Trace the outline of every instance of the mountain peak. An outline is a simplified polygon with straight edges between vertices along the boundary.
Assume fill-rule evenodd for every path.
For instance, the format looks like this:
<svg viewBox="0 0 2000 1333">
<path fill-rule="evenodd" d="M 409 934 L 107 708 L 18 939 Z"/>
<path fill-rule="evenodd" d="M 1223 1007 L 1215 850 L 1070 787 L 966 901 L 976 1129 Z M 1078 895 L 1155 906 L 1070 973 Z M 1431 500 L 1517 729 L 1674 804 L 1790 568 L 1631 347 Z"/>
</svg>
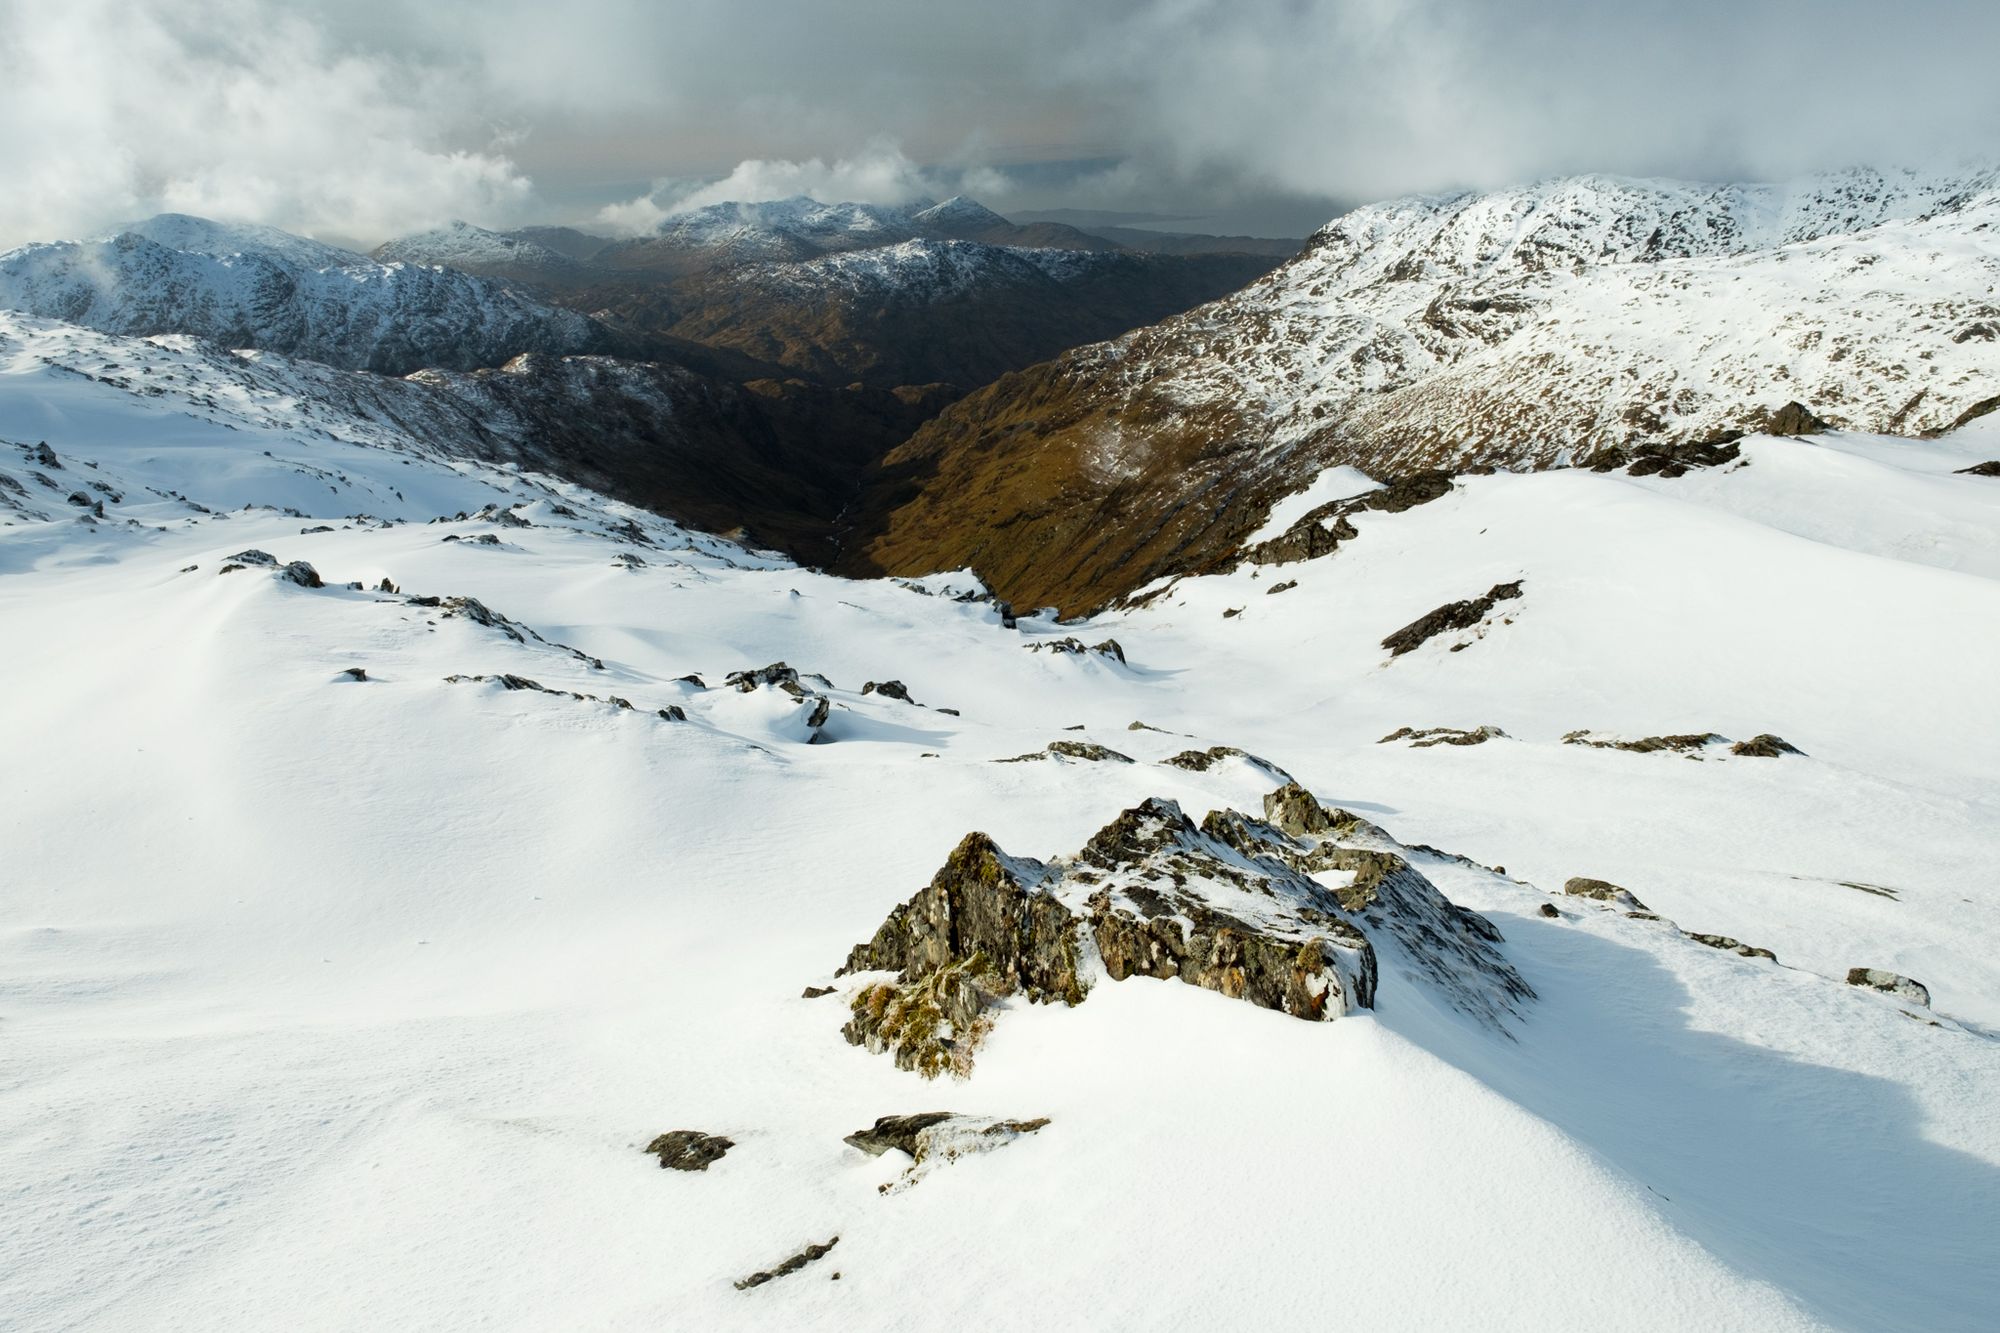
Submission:
<svg viewBox="0 0 2000 1333">
<path fill-rule="evenodd" d="M 346 266 L 366 262 L 363 255 L 263 224 L 223 221 L 178 213 L 164 213 L 117 228 L 115 232 L 91 239 L 110 240 L 119 235 L 135 235 L 171 250 L 222 258 L 240 255 L 259 255 L 314 269 Z"/>
</svg>

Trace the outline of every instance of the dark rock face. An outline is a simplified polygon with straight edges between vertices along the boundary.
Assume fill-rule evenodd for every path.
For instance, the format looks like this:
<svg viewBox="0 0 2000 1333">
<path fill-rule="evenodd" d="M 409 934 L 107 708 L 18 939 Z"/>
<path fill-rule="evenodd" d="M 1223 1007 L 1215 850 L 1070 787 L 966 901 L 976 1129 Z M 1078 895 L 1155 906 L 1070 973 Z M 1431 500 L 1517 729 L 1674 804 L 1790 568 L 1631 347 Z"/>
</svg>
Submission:
<svg viewBox="0 0 2000 1333">
<path fill-rule="evenodd" d="M 916 1136 L 921 1131 L 955 1118 L 950 1111 L 879 1117 L 872 1127 L 845 1136 L 845 1142 L 873 1156 L 880 1156 L 890 1150 L 901 1151 L 914 1158 L 916 1154 Z"/>
<path fill-rule="evenodd" d="M 1688 932 L 1688 936 L 1691 940 L 1709 947 L 1732 952 L 1744 957 L 1762 958 L 1775 962 L 1777 956 L 1769 950 L 1746 945 L 1730 937 L 1719 935 Z"/>
<path fill-rule="evenodd" d="M 1732 744 L 1729 752 L 1733 755 L 1749 757 L 1779 757 L 1786 754 L 1803 754 L 1800 750 L 1775 735 L 1764 733 L 1750 739 Z"/>
<path fill-rule="evenodd" d="M 747 694 L 762 685 L 782 687 L 789 686 L 799 690 L 799 672 L 784 662 L 778 662 L 762 668 L 730 672 L 725 678 L 725 684 Z"/>
<path fill-rule="evenodd" d="M 1482 622 L 1500 601 L 1518 599 L 1522 594 L 1522 581 L 1495 585 L 1482 597 L 1451 603 L 1439 608 L 1385 637 L 1381 645 L 1395 657 L 1414 650 L 1437 635 L 1473 628 Z"/>
<path fill-rule="evenodd" d="M 1387 837 L 1346 812 L 1329 812 L 1294 783 L 1266 798 L 1267 822 L 1235 812 L 1212 813 L 1198 828 L 1173 801 L 1150 799 L 1104 826 L 1073 858 L 1048 863 L 1006 856 L 985 834 L 968 834 L 927 888 L 890 914 L 872 940 L 853 949 L 841 972 L 894 971 L 897 980 L 863 987 L 853 998 L 847 1040 L 894 1054 L 899 1065 L 922 1073 L 965 1072 L 990 1020 L 985 1013 L 995 999 L 1019 992 L 1034 1002 L 1082 1003 L 1089 989 L 1080 946 L 1086 930 L 1111 981 L 1138 975 L 1180 981 L 1313 1021 L 1372 1006 L 1377 987 L 1376 950 L 1364 928 L 1381 930 L 1403 963 L 1465 1011 L 1496 1025 L 1534 992 L 1492 947 L 1500 938 L 1489 922 L 1450 903 L 1400 856 L 1384 848 L 1337 846 L 1331 836 Z M 1347 878 L 1340 888 L 1320 884 L 1316 873 Z"/>
<path fill-rule="evenodd" d="M 1384 488 L 1356 497 L 1331 502 L 1309 511 L 1278 536 L 1244 549 L 1239 558 L 1244 562 L 1258 565 L 1281 564 L 1318 558 L 1332 553 L 1343 543 L 1359 535 L 1348 518 L 1365 510 L 1397 514 L 1450 493 L 1454 475 L 1445 471 L 1429 471 L 1390 481 Z M 1287 582 L 1268 591 L 1279 592 L 1296 584 Z"/>
<path fill-rule="evenodd" d="M 1879 991 L 1905 1001 L 1927 1007 L 1931 1004 L 1929 990 L 1921 982 L 1884 970 L 1858 967 L 1850 970 L 1846 978 L 1847 984 Z"/>
<path fill-rule="evenodd" d="M 1964 468 L 1956 470 L 1958 475 L 1970 475 L 1984 477 L 2000 477 L 2000 460 L 1990 460 Z"/>
<path fill-rule="evenodd" d="M 1506 733 L 1499 728 L 1487 724 L 1470 731 L 1456 728 L 1442 727 L 1419 729 L 1405 726 L 1381 738 L 1378 744 L 1409 740 L 1413 748 L 1426 748 L 1439 745 L 1467 746 L 1480 744 L 1494 738 L 1505 737 Z"/>
<path fill-rule="evenodd" d="M 1195 772 L 1207 772 L 1219 763 L 1231 758 L 1239 758 L 1262 769 L 1273 777 L 1286 782 L 1290 781 L 1289 775 L 1272 763 L 1237 747 L 1217 745 L 1204 750 L 1188 749 L 1160 761 L 1167 765 Z"/>
<path fill-rule="evenodd" d="M 894 1149 L 910 1156 L 913 1162 L 900 1180 L 879 1187 L 881 1193 L 890 1194 L 914 1185 L 929 1170 L 967 1156 L 992 1152 L 1049 1125 L 1047 1117 L 1024 1120 L 985 1117 L 936 1112 L 913 1115 L 881 1117 L 871 1128 L 846 1136 L 845 1142 L 876 1157 Z"/>
<path fill-rule="evenodd" d="M 305 588 L 317 589 L 324 586 L 321 578 L 313 566 L 306 561 L 291 561 L 276 573 L 275 577 L 283 581 Z"/>
<path fill-rule="evenodd" d="M 657 710 L 657 716 L 664 720 L 678 722 L 683 722 L 687 720 L 687 715 L 684 709 L 679 705 L 669 705 Z"/>
<path fill-rule="evenodd" d="M 1538 911 L 1540 915 L 1546 918 L 1559 919 L 1561 915 L 1560 911 L 1551 903 L 1544 903 L 1539 906 Z"/>
<path fill-rule="evenodd" d="M 882 682 L 869 681 L 865 683 L 861 692 L 863 695 L 878 694 L 907 703 L 916 704 L 901 681 L 891 680 Z"/>
<path fill-rule="evenodd" d="M 1569 896 L 1585 898 L 1615 904 L 1629 911 L 1643 912 L 1649 910 L 1630 891 L 1609 882 L 1589 877 L 1573 877 L 1565 882 L 1564 893 Z"/>
<path fill-rule="evenodd" d="M 1735 461 L 1740 456 L 1741 446 L 1735 440 L 1686 442 L 1677 444 L 1643 443 L 1628 448 L 1613 446 L 1600 451 L 1585 464 L 1592 471 L 1603 473 L 1622 467 L 1631 476 L 1658 475 L 1667 478 L 1678 478 L 1691 470 L 1719 466 Z"/>
<path fill-rule="evenodd" d="M 252 566 L 276 568 L 279 562 L 268 553 L 255 549 L 249 549 L 227 558 L 226 563 L 232 563 L 241 566 Z"/>
<path fill-rule="evenodd" d="M 722 1159 L 735 1144 L 731 1139 L 694 1130 L 678 1130 L 659 1135 L 646 1146 L 645 1152 L 659 1157 L 662 1168 L 683 1171 L 706 1171 L 709 1165 Z"/>
<path fill-rule="evenodd" d="M 1096 762 L 1130 763 L 1135 762 L 1128 756 L 1092 742 L 1060 740 L 1049 743 L 1048 753 L 1064 757 Z"/>
<path fill-rule="evenodd" d="M 1790 401 L 1770 415 L 1763 428 L 1772 435 L 1796 436 L 1823 433 L 1834 428 L 1802 404 L 1796 401 Z"/>
<path fill-rule="evenodd" d="M 1041 641 L 1024 645 L 1029 651 L 1038 652 L 1047 651 L 1057 655 L 1081 655 L 1092 653 L 1104 656 L 1123 664 L 1127 661 L 1122 648 L 1115 640 L 1108 639 L 1098 644 L 1086 647 L 1081 641 L 1071 635 L 1058 639 Z"/>
<path fill-rule="evenodd" d="M 769 1270 L 761 1270 L 733 1283 L 737 1290 L 747 1290 L 799 1271 L 829 1253 L 841 1238 L 837 1234 L 824 1243 L 813 1243 Z"/>
<path fill-rule="evenodd" d="M 343 670 L 340 675 L 357 682 L 364 682 L 369 679 L 365 668 L 357 667 L 351 667 Z"/>
</svg>

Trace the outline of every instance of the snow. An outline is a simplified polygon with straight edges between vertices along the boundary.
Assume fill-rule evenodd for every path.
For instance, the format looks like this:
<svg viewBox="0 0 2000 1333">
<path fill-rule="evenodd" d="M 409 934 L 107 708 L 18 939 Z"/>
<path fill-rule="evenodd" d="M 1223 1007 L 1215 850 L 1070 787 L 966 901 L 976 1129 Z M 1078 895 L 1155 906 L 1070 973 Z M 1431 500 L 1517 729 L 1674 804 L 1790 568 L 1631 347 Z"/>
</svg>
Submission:
<svg viewBox="0 0 2000 1333">
<path fill-rule="evenodd" d="M 1328 503 L 1359 496 L 1382 485 L 1357 469 L 1345 464 L 1321 469 L 1304 487 L 1273 504 L 1264 524 L 1243 543 L 1248 546 L 1281 536 L 1307 514 Z"/>
<path fill-rule="evenodd" d="M 441 456 L 375 416 L 347 415 L 326 371 L 9 318 L 1 374 L 0 560 L 0 837 L 8 869 L 0 909 L 0 1309 L 21 1328 L 1047 1327 L 1276 1326 L 1317 1318 L 1388 1327 L 1687 1328 L 1988 1328 L 2000 1303 L 2000 1046 L 2000 712 L 1990 675 L 2000 644 L 2000 482 L 1952 474 L 1978 445 L 1860 437 L 1746 441 L 1743 464 L 1667 480 L 1575 471 L 1470 477 L 1433 504 L 1352 518 L 1360 535 L 1321 561 L 1185 580 L 1147 609 L 1006 632 L 969 571 L 904 584 L 837 580 L 678 529 L 572 486 Z M 841 1040 L 842 997 L 801 1000 L 976 828 L 1018 857 L 1061 856 L 1144 797 L 1254 812 L 1271 779 L 1242 763 L 1194 774 L 1157 761 L 1193 744 L 1239 745 L 1391 832 L 1506 871 L 1418 855 L 1424 875 L 1501 928 L 1504 954 L 1539 994 L 1505 1036 L 1467 1019 L 1408 973 L 1386 970 L 1377 1009 L 1314 1025 L 1173 982 L 1102 982 L 1079 1008 L 1009 1004 L 967 1082 L 928 1084 Z M 1052 1123 L 883 1196 L 906 1165 L 841 1143 L 880 1115 L 935 1109 Z M 1780 734 L 1806 752 L 1778 759 L 1626 753 L 1561 744 L 1579 729 Z M 1432 608 L 1518 577 L 1525 595 L 1460 652 L 1441 638 L 1391 662 L 1378 640 Z M 826 741 L 809 745 L 784 694 L 721 689 L 726 672 L 781 660 L 834 681 Z M 674 1127 L 729 1134 L 738 1145 L 704 1174 L 665 1172 L 638 1147 Z M 371 589 L 386 575 L 408 594 L 470 595 L 541 635 L 526 642 Z M 1400 725 L 1499 725 L 1508 736 L 1469 748 L 1375 743 Z M 1849 966 L 1884 967 L 1928 984 L 1934 1013 L 1841 983 Z M 1554 895 L 1573 874 L 1613 879 L 1673 924 Z M 1098 741 L 1141 762 L 992 764 L 1063 737 Z M 314 564 L 329 586 L 309 591 L 221 560 L 249 547 Z M 1024 651 L 1037 633 L 1118 638 L 1129 662 Z M 744 1293 L 732 1281 L 836 1234 L 839 1247 L 800 1273 Z M 634 708 L 442 679 L 509 672 Z M 1775 950 L 1777 965 L 1699 946 L 1673 925 Z M 120 496 L 91 524 L 64 497 L 95 481 Z M 1360 479 L 1330 472 L 1287 503 L 1333 498 Z M 533 524 L 428 520 L 497 504 Z M 858 692 L 894 677 L 929 709 Z M 636 517 L 650 545 L 611 535 Z"/>
</svg>

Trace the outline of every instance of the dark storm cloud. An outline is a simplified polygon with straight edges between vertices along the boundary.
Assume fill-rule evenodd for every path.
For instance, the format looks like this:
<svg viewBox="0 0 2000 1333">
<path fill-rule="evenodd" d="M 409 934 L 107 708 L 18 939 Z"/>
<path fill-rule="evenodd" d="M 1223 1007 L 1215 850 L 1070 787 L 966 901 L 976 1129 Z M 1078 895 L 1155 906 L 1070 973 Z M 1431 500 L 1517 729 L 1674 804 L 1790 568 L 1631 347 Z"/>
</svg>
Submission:
<svg viewBox="0 0 2000 1333">
<path fill-rule="evenodd" d="M 1991 152 L 2000 141 L 1999 6 L 1979 0 L 1580 3 L 1570 0 L 1119 0 L 956 5 L 912 0 L 571 0 L 282 3 L 278 0 L 0 0 L 0 163 L 13 187 L 0 202 L 0 238 L 66 234 L 163 207 L 215 213 L 365 239 L 458 215 L 493 224 L 559 214 L 637 227 L 690 200 L 796 191 L 884 200 L 965 188 L 1005 208 L 1078 207 L 1295 218 L 1339 200 L 1515 181 L 1572 170 L 1763 178 L 1864 161 L 1903 163 Z"/>
</svg>

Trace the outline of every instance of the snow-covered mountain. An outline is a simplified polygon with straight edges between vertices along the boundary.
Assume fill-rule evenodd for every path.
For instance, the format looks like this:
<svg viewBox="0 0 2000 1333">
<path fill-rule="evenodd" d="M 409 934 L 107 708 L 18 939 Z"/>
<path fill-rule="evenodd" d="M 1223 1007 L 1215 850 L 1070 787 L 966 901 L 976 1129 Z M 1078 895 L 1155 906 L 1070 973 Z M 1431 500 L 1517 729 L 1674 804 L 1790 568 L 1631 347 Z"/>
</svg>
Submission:
<svg viewBox="0 0 2000 1333">
<path fill-rule="evenodd" d="M 520 233 L 496 232 L 458 220 L 439 227 L 406 235 L 379 246 L 369 255 L 375 262 L 438 265 L 470 273 L 491 274 L 503 271 L 508 276 L 528 277 L 543 272 L 556 280 L 579 269 L 579 262 Z"/>
<path fill-rule="evenodd" d="M 0 307 L 120 334 L 186 333 L 229 347 L 265 349 L 336 366 L 399 374 L 426 367 L 466 370 L 501 364 L 522 353 L 557 354 L 596 350 L 605 344 L 604 332 L 581 314 L 541 304 L 504 284 L 452 270 L 405 263 L 384 264 L 276 230 L 166 215 L 99 240 L 32 244 L 0 255 Z"/>
<path fill-rule="evenodd" d="M 1836 427 L 1914 435 L 1946 427 L 2000 385 L 2000 171 L 1947 174 L 1852 172 L 1781 186 L 1705 186 L 1588 176 L 1489 194 L 1410 198 L 1356 210 L 1316 234 L 1303 254 L 1237 294 L 1105 344 L 1080 349 L 1011 383 L 972 397 L 932 425 L 891 465 L 933 471 L 932 493 L 891 519 L 872 550 L 879 565 L 896 571 L 975 564 L 1021 597 L 1083 607 L 1228 550 L 1256 511 L 1328 463 L 1351 462 L 1379 476 L 1436 467 L 1556 465 L 1610 446 L 1720 438 L 1759 426 L 1789 401 Z M 996 476 L 1013 488 L 1002 508 L 1039 514 L 1037 540 L 1005 539 L 1062 577 L 1033 576 L 980 529 Z M 1133 514 L 1129 533 L 1104 532 L 1105 506 Z"/>
<path fill-rule="evenodd" d="M 1282 1326 L 1326 1315 L 1367 1327 L 1593 1329 L 1985 1329 L 2000 1301 L 2000 1042 L 2000 726 L 1989 666 L 2000 651 L 2000 480 L 1962 471 L 2000 454 L 2000 412 L 1930 442 L 1849 433 L 1749 438 L 1708 468 L 1479 474 L 1416 489 L 1323 470 L 1268 524 L 1282 532 L 1349 502 L 1338 554 L 1188 577 L 1143 605 L 1072 625 L 999 606 L 964 572 L 910 582 L 841 580 L 696 532 L 542 471 L 503 426 L 533 365 L 404 381 L 11 315 L 0 321 L 0 1069 L 0 1311 L 24 1328 L 1047 1327 Z M 453 421 L 490 423 L 492 454 L 461 453 Z M 629 370 L 569 357 L 555 379 Z"/>
</svg>

